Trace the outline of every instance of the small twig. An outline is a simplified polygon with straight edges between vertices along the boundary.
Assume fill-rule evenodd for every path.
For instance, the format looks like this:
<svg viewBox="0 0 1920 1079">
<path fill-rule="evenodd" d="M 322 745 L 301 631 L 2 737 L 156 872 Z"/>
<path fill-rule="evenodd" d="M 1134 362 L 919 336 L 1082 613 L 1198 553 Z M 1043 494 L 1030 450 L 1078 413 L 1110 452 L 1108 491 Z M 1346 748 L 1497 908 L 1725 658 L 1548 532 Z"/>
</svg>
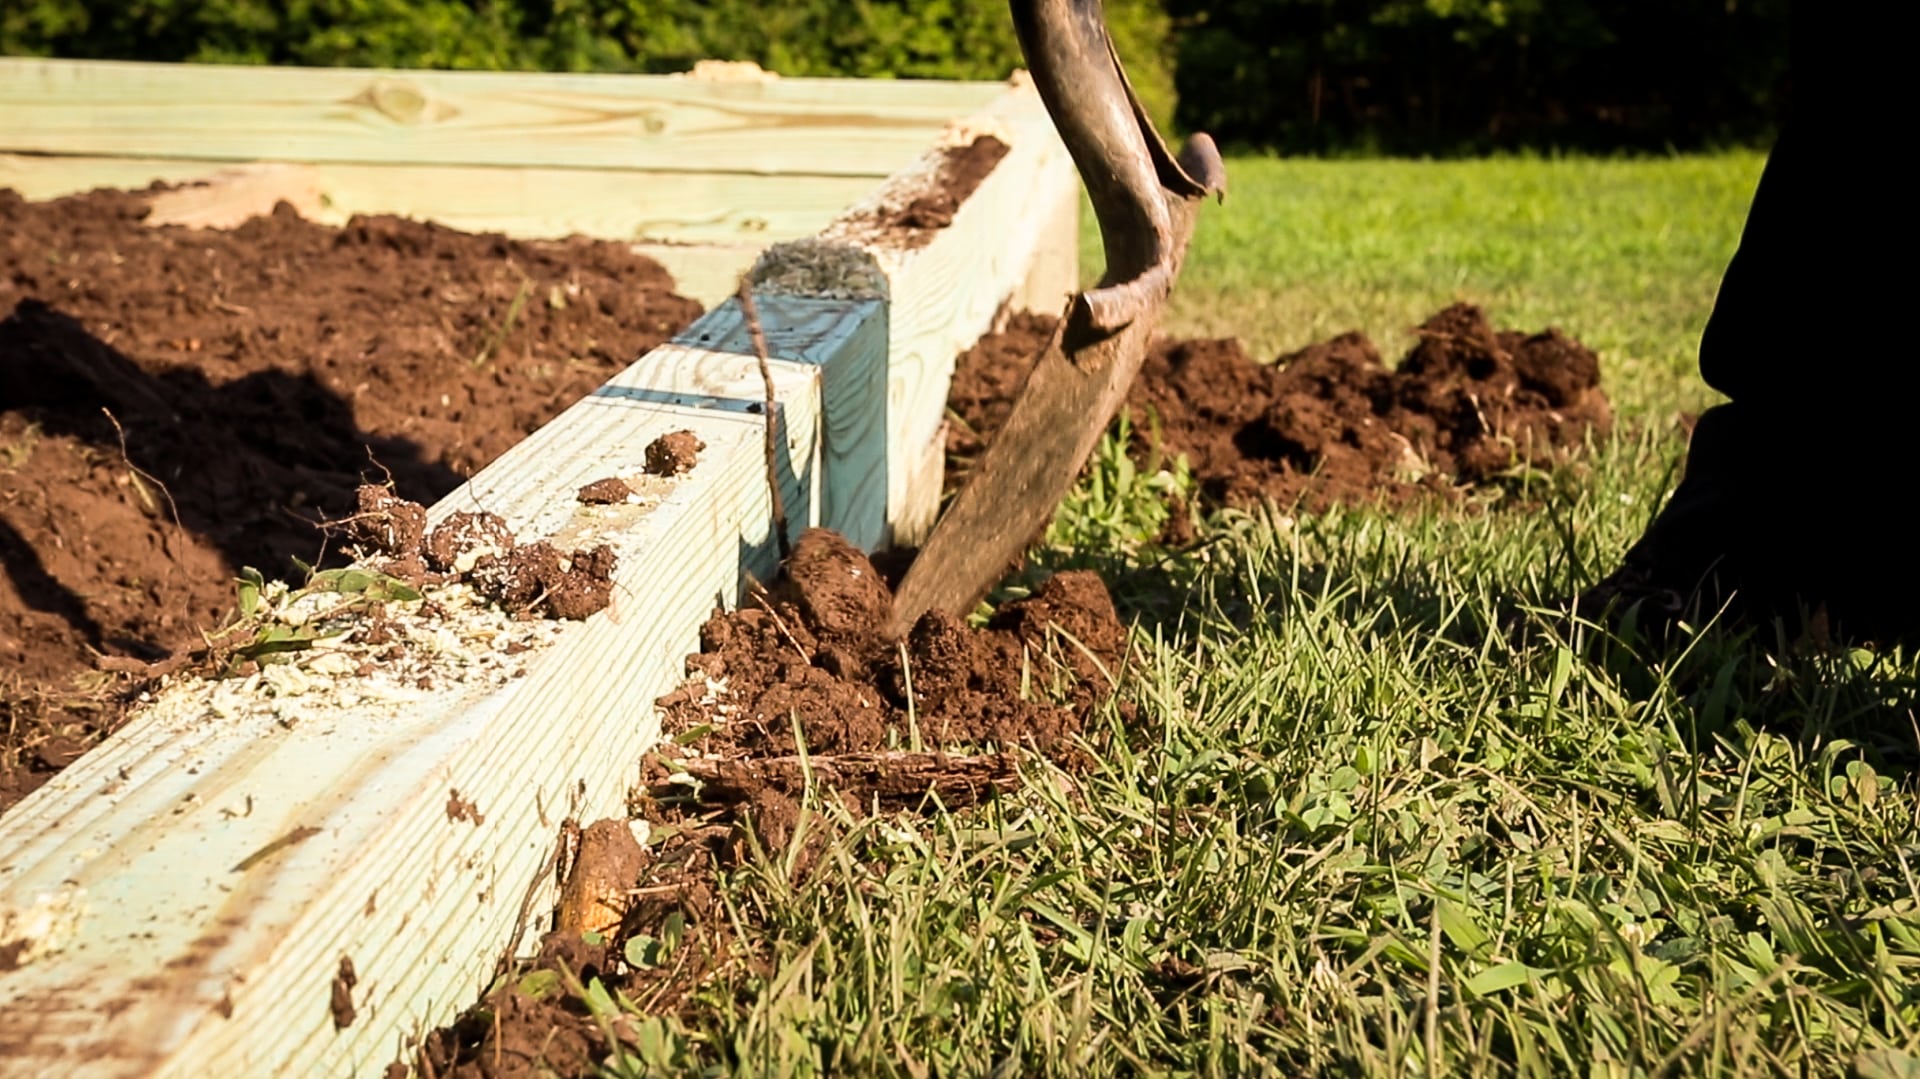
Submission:
<svg viewBox="0 0 1920 1079">
<path fill-rule="evenodd" d="M 524 277 L 515 295 L 511 300 L 503 321 L 471 362 L 473 368 L 483 367 L 511 332 L 531 293 L 533 284 L 530 278 Z"/>
<path fill-rule="evenodd" d="M 803 663 L 811 663 L 809 655 L 763 592 L 756 590 L 751 594 L 754 601 L 771 616 L 776 627 L 784 638 L 794 649 Z"/>
<path fill-rule="evenodd" d="M 777 400 L 767 344 L 752 293 L 750 279 L 743 274 L 739 284 L 738 297 L 745 317 L 763 381 L 765 394 L 765 442 L 766 468 L 774 530 L 782 560 L 789 558 L 791 553 L 788 525 L 777 469 L 777 431 L 776 416 Z"/>
<path fill-rule="evenodd" d="M 172 534 L 162 532 L 162 544 L 170 559 L 162 585 L 170 585 L 174 572 L 180 568 L 182 555 L 175 547 L 175 542 L 185 535 L 185 529 L 178 511 L 177 503 L 166 484 L 157 477 L 136 465 L 130 458 L 127 435 L 122 425 L 109 408 L 102 407 L 102 412 L 116 432 L 121 460 L 128 470 L 137 493 L 151 500 L 151 495 L 145 489 L 145 485 L 151 484 L 165 500 L 173 530 Z"/>
</svg>

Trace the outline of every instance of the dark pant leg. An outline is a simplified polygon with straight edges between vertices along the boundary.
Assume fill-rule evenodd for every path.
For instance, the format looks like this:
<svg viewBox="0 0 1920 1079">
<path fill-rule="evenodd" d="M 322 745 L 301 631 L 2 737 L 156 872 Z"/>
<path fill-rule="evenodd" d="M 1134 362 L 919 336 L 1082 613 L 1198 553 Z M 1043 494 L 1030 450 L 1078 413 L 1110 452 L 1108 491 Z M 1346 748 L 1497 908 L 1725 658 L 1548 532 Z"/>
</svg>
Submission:
<svg viewBox="0 0 1920 1079">
<path fill-rule="evenodd" d="M 1702 376 L 1731 400 L 1705 413 L 1695 431 L 1683 481 L 1667 507 L 1628 557 L 1628 566 L 1682 593 L 1697 588 L 1709 606 L 1728 599 L 1752 613 L 1791 615 L 1803 606 L 1822 606 L 1845 628 L 1876 637 L 1920 629 L 1920 592 L 1904 521 L 1917 492 L 1912 445 L 1920 437 L 1919 362 L 1910 341 L 1913 182 L 1899 160 L 1908 91 L 1894 82 L 1903 68 L 1888 54 L 1891 34 L 1863 40 L 1858 31 L 1873 24 L 1865 7 L 1844 4 L 1800 5 L 1795 14 L 1794 107 L 1763 171 L 1736 253 L 1729 264 L 1699 349 Z"/>
</svg>

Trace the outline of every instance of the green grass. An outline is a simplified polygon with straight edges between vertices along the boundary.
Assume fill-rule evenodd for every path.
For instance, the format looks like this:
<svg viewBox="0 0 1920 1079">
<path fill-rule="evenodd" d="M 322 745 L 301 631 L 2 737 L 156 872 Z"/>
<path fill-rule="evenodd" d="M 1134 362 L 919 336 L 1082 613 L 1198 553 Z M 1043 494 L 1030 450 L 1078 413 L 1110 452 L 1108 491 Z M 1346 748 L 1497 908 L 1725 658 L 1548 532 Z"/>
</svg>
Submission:
<svg viewBox="0 0 1920 1079">
<path fill-rule="evenodd" d="M 1606 638 L 1562 619 L 1560 597 L 1604 573 L 1666 493 L 1680 446 L 1663 424 L 1627 424 L 1580 465 L 1528 481 L 1522 509 L 1224 513 L 1204 524 L 1212 545 L 1173 560 L 1136 547 L 1178 474 L 1127 463 L 1111 440 L 1055 526 L 1041 561 L 1100 564 L 1136 621 L 1137 663 L 1123 674 L 1121 696 L 1087 738 L 1094 770 L 1068 778 L 1036 763 L 1028 788 L 980 812 L 856 820 L 823 798 L 814 824 L 836 835 L 815 873 L 795 882 L 780 851 L 731 874 L 722 887 L 750 962 L 732 963 L 678 1017 L 647 1019 L 611 1074 L 1064 1075 L 1914 1075 L 1920 1043 L 1920 800 L 1912 774 L 1920 664 L 1901 652 L 1811 651 L 1711 627 L 1662 651 Z M 1267 353 L 1354 326 L 1383 340 L 1454 297 L 1481 300 L 1504 326 L 1554 322 L 1601 348 L 1609 386 L 1630 417 L 1706 400 L 1691 378 L 1691 346 L 1737 232 L 1758 159 L 1735 155 L 1659 162 L 1513 161 L 1454 164 L 1232 162 L 1235 200 L 1202 229 L 1172 329 L 1241 334 Z"/>
</svg>

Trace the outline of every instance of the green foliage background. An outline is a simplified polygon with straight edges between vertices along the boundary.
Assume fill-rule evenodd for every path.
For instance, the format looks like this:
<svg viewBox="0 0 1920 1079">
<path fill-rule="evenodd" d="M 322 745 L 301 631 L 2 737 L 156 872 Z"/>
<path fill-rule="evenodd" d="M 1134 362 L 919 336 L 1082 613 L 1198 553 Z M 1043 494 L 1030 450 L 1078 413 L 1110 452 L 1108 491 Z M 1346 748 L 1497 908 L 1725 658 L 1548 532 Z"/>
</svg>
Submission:
<svg viewBox="0 0 1920 1079">
<path fill-rule="evenodd" d="M 1385 151 L 1441 154 L 1518 147 L 1665 149 L 1764 140 L 1772 130 L 1785 79 L 1786 0 L 1225 0 L 1107 0 L 1108 21 L 1144 100 L 1160 120 L 1212 133 L 1228 144 L 1293 152 Z M 699 59 L 749 59 L 789 76 L 1000 79 L 1021 62 L 1004 0 L 791 0 L 783 3 L 683 0 L 0 0 L 0 53 L 173 61 L 479 69 L 656 72 L 683 70 Z"/>
<path fill-rule="evenodd" d="M 1788 0 L 1267 0 L 1166 0 L 1178 28 L 1177 79 L 1182 123 L 1229 141 L 1308 151 L 1471 152 L 1526 145 L 1593 150 L 1693 148 L 1766 142 L 1777 124 L 1787 87 Z"/>
<path fill-rule="evenodd" d="M 783 75 L 971 79 L 1002 79 L 1021 63 L 1006 5 L 998 0 L 801 0 L 781 3 L 687 0 L 7 0 L 0 4 L 0 54 L 201 62 L 457 69 L 658 72 L 684 71 L 698 59 L 752 60 Z M 1110 25 L 1142 97 L 1161 118 L 1171 120 L 1173 105 L 1170 21 L 1158 0 L 1115 0 L 1108 5 Z"/>
</svg>

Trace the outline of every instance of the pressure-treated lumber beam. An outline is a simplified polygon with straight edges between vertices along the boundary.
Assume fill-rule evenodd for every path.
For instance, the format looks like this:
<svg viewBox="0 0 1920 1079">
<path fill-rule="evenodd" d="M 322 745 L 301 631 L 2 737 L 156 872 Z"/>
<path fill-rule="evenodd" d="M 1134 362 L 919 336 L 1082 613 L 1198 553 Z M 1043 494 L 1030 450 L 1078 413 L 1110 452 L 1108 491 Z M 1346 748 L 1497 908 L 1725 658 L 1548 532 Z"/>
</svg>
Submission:
<svg viewBox="0 0 1920 1079">
<path fill-rule="evenodd" d="M 152 64 L 0 58 L 0 151 L 214 160 L 607 168 L 885 177 L 912 160 L 948 119 L 976 111 L 995 96 L 991 84 L 833 79 L 721 81 L 680 76 L 405 71 Z"/>
<path fill-rule="evenodd" d="M 205 161 L 0 154 L 0 184 L 33 199 L 53 198 L 106 186 L 138 190 L 156 181 L 208 185 L 193 191 L 171 192 L 159 198 L 212 203 L 267 192 L 273 184 L 281 184 L 304 217 L 337 226 L 356 214 L 392 214 L 428 219 L 465 231 L 496 232 L 523 239 L 559 238 L 575 234 L 614 239 L 755 245 L 756 250 L 774 242 L 814 234 L 873 188 L 871 179 L 842 176 L 760 176 L 747 174 L 517 167 L 328 164 L 223 166 Z M 166 223 L 202 224 L 187 218 Z"/>
<path fill-rule="evenodd" d="M 976 120 L 950 134 L 950 143 L 972 134 L 996 134 L 1011 145 L 1007 157 L 957 211 L 951 224 L 922 246 L 898 247 L 872 225 L 873 210 L 908 205 L 943 161 L 942 151 L 931 151 L 822 233 L 822 240 L 870 251 L 889 280 L 895 300 L 890 311 L 889 405 L 903 422 L 889 448 L 889 526 L 891 543 L 914 544 L 924 537 L 938 513 L 944 450 L 944 405 L 956 356 L 988 330 L 1000 306 L 1022 296 L 1045 309 L 1060 310 L 1077 283 L 1078 176 L 1031 84 L 1021 77 Z"/>
</svg>

